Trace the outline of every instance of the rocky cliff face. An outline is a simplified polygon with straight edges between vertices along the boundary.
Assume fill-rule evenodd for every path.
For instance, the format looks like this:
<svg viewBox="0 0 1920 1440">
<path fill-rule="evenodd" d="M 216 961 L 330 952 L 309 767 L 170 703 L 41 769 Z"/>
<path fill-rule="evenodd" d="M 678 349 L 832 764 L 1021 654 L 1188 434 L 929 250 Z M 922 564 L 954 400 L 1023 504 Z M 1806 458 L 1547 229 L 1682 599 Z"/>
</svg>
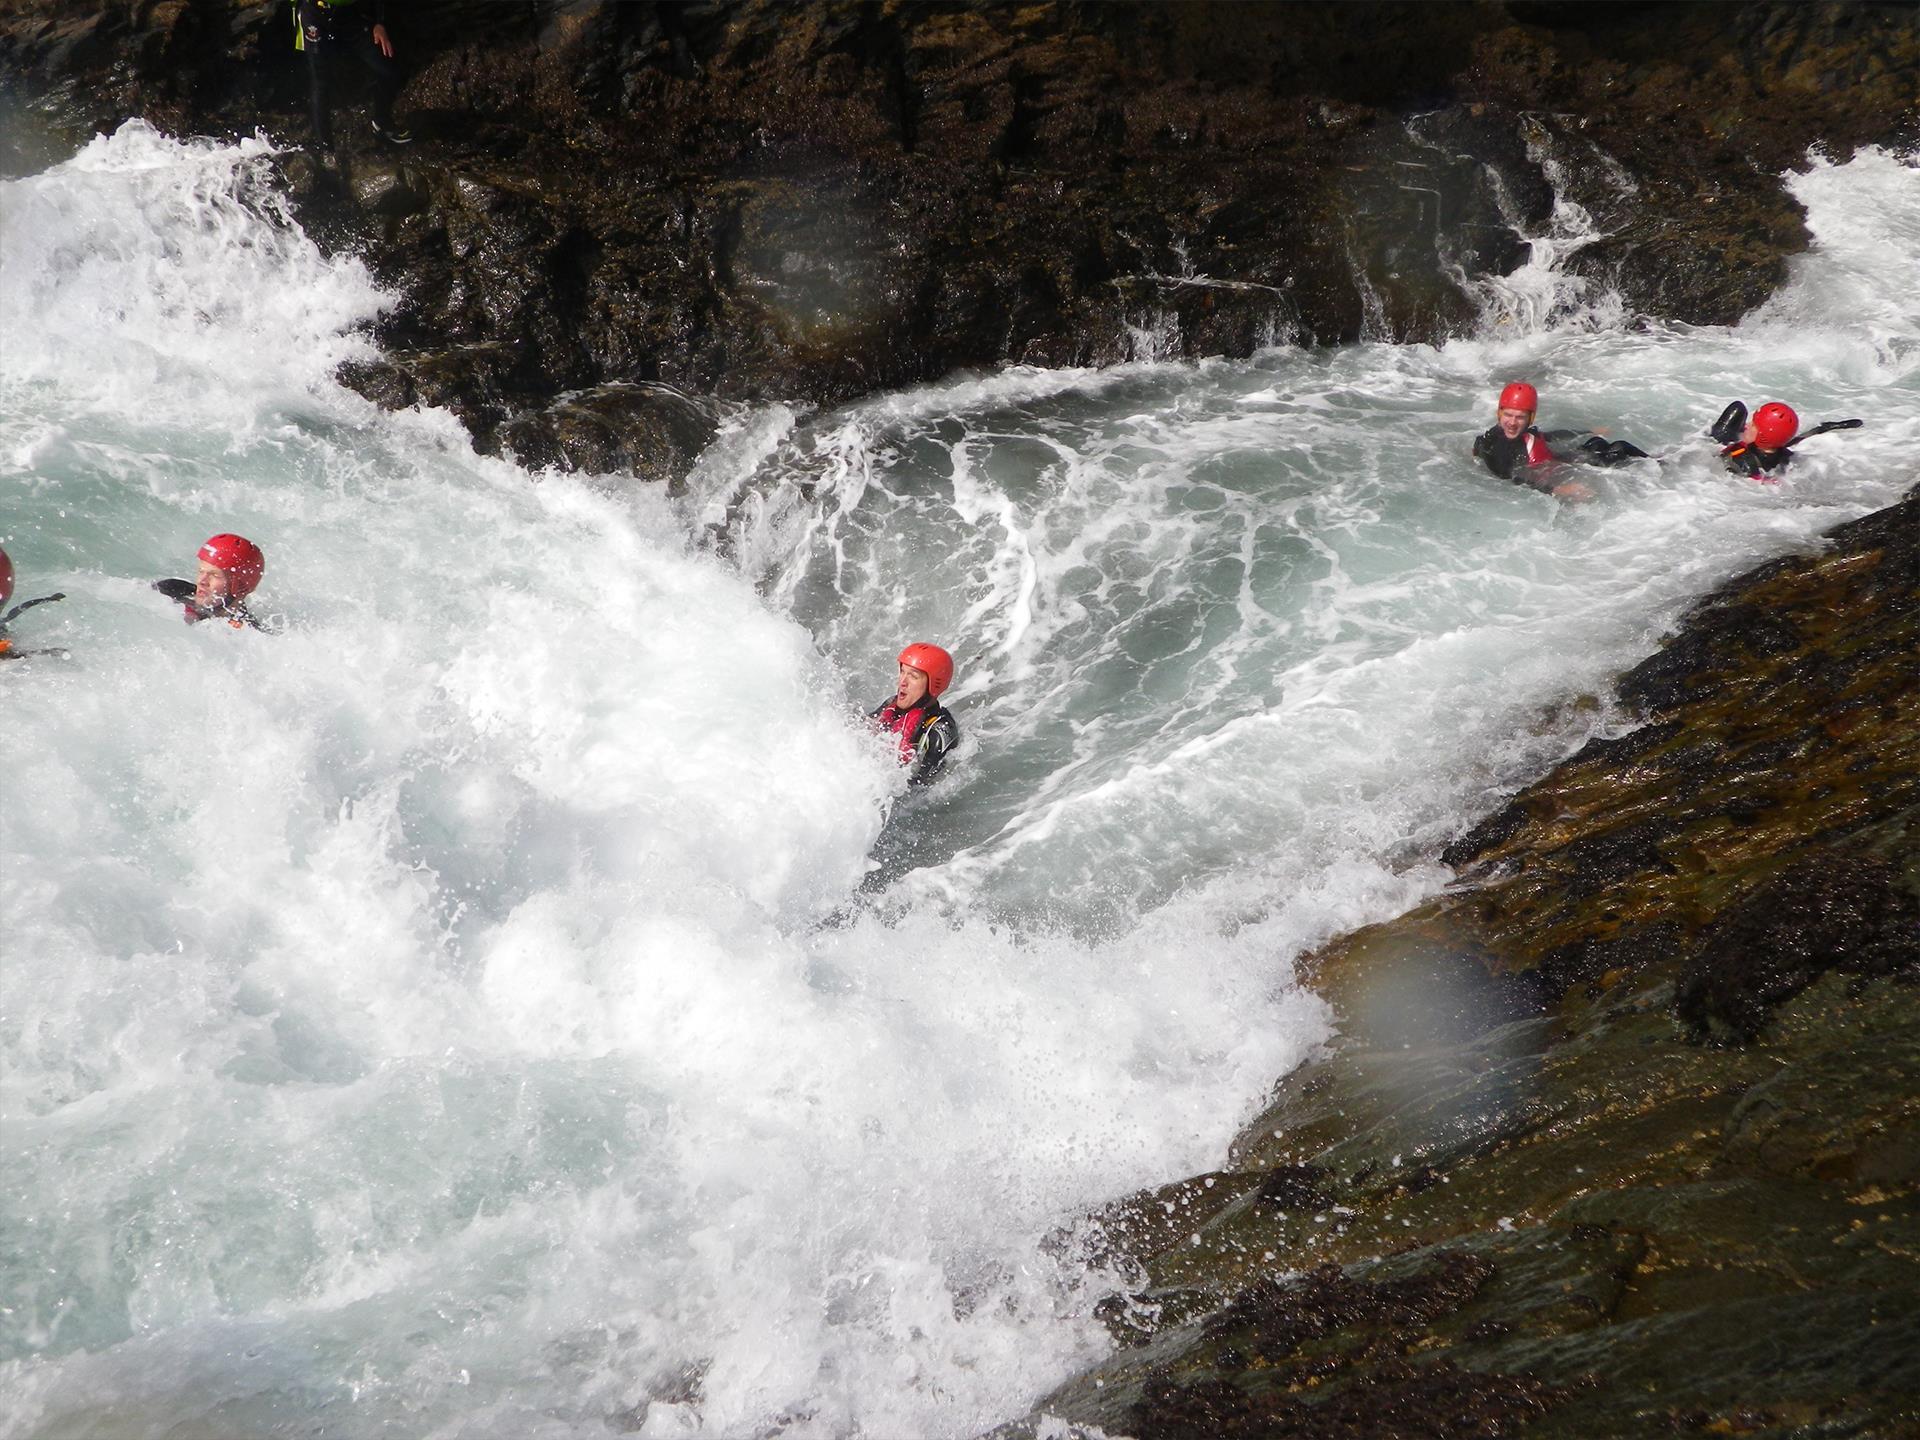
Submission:
<svg viewBox="0 0 1920 1440">
<path fill-rule="evenodd" d="M 1104 364 L 1138 352 L 1242 354 L 1274 339 L 1435 338 L 1473 319 L 1449 268 L 1504 272 L 1524 258 L 1510 223 L 1542 224 L 1553 202 L 1545 164 L 1610 233 L 1575 259 L 1648 313 L 1699 322 L 1730 321 L 1770 292 L 1805 233 L 1775 177 L 1817 140 L 1836 148 L 1916 136 L 1920 27 L 1911 5 L 1185 4 L 628 3 L 546 0 L 512 6 L 421 0 L 392 8 L 415 144 L 400 152 L 375 147 L 355 106 L 338 165 L 290 155 L 284 168 L 314 234 L 361 250 L 402 297 L 381 330 L 390 359 L 347 378 L 384 403 L 452 406 L 487 450 L 506 445 L 530 459 L 673 474 L 708 431 L 710 396 L 828 402 L 1003 361 Z M 69 132 L 143 115 L 179 131 L 304 136 L 304 79 L 281 0 L 19 0 L 0 20 L 0 78 L 10 98 L 9 165 L 41 163 Z"/>
<path fill-rule="evenodd" d="M 1598 1435 L 1912 1436 L 1920 1433 L 1920 664 L 1920 489 L 1897 506 L 1834 531 L 1828 552 L 1764 565 L 1703 603 L 1670 644 L 1619 682 L 1646 724 L 1621 739 L 1592 743 L 1452 847 L 1457 887 L 1398 920 L 1348 937 L 1311 960 L 1312 983 L 1336 1004 L 1342 1032 L 1329 1053 L 1286 1078 L 1218 1170 L 1118 1204 L 1092 1230 L 1138 1265 L 1139 1286 L 1106 1305 L 1119 1353 L 1045 1402 L 1044 1412 L 1133 1437 Z"/>
</svg>

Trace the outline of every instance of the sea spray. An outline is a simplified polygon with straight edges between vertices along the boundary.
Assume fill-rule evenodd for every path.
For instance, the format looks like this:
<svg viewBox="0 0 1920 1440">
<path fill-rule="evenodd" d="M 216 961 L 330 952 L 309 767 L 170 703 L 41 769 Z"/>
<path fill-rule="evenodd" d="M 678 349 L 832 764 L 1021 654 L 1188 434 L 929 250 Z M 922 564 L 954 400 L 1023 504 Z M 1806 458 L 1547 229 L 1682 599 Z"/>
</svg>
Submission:
<svg viewBox="0 0 1920 1440">
<path fill-rule="evenodd" d="M 597 478 L 532 477 L 473 454 L 450 416 L 379 413 L 328 378 L 384 301 L 354 262 L 321 256 L 274 205 L 258 148 L 174 143 L 136 125 L 53 172 L 0 188 L 3 540 L 27 575 L 73 597 L 48 624 L 76 658 L 0 674 L 7 712 L 0 1035 L 8 1187 L 0 1201 L 0 1434 L 590 1434 L 970 1435 L 1017 1411 L 1107 1343 L 1091 1309 L 1110 1280 L 1042 1239 L 1115 1193 L 1208 1167 L 1269 1085 L 1326 1034 L 1327 1016 L 1289 981 L 1293 955 L 1444 884 L 1435 848 L 1535 767 L 1626 718 L 1582 704 L 1711 583 L 1889 498 L 1910 478 L 1916 399 L 1912 171 L 1874 151 L 1797 179 L 1818 244 L 1774 306 L 1736 330 L 1540 328 L 1447 346 L 1268 352 L 1250 361 L 974 376 L 813 416 L 784 409 L 738 415 L 681 500 Z M 1547 424 L 1607 424 L 1667 459 L 1604 477 L 1598 503 L 1576 512 L 1477 472 L 1465 452 L 1501 380 L 1540 383 Z M 949 643 L 966 746 L 948 783 L 912 798 L 857 714 L 884 694 L 901 643 Z M 145 587 L 220 527 L 261 540 L 279 638 L 187 627 Z M 1868 429 L 1810 446 L 1786 484 L 1761 488 L 1718 473 L 1699 434 L 1726 398 L 1779 395 L 1809 414 L 1872 412 Z M 911 862 L 858 902 L 867 856 L 888 817 Z"/>
</svg>

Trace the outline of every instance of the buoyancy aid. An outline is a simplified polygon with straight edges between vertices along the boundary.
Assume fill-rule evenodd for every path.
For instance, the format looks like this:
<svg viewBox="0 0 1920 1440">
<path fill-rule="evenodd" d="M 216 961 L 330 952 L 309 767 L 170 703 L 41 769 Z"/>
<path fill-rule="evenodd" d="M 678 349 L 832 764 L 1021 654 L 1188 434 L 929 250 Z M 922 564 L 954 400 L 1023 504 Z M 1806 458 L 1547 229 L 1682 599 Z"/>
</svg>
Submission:
<svg viewBox="0 0 1920 1440">
<path fill-rule="evenodd" d="M 871 721 L 877 730 L 897 737 L 899 761 L 910 767 L 909 784 L 926 784 L 940 773 L 959 740 L 958 726 L 951 712 L 928 695 L 912 706 L 901 708 L 890 698 L 870 714 Z"/>
<path fill-rule="evenodd" d="M 911 763 L 918 757 L 918 743 L 927 727 L 936 722 L 943 709 L 929 695 L 904 710 L 891 700 L 884 703 L 873 715 L 876 728 L 897 736 L 901 763 Z"/>
<path fill-rule="evenodd" d="M 1758 481 L 1773 482 L 1779 478 L 1772 472 L 1784 469 L 1793 459 L 1792 449 L 1785 447 L 1772 451 L 1764 451 L 1751 442 L 1741 442 L 1723 447 L 1720 454 L 1730 470 Z"/>
<path fill-rule="evenodd" d="M 1518 437 L 1510 438 L 1496 425 L 1476 438 L 1472 453 L 1484 462 L 1490 471 L 1501 478 L 1516 479 L 1515 472 L 1522 465 L 1529 467 L 1545 464 L 1557 459 L 1542 432 L 1530 425 Z"/>
</svg>

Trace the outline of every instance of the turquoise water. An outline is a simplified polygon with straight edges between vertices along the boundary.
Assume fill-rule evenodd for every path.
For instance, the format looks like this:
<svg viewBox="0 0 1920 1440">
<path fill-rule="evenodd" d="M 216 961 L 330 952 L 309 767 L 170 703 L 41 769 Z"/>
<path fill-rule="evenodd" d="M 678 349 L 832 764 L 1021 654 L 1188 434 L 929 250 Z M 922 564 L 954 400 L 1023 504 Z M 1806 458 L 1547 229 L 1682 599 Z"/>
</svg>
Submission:
<svg viewBox="0 0 1920 1440">
<path fill-rule="evenodd" d="M 969 1435 L 1015 1413 L 1105 1345 L 1091 1308 L 1107 1279 L 1041 1238 L 1112 1194 L 1210 1166 L 1269 1084 L 1328 1034 L 1330 1019 L 1290 972 L 1304 946 L 1405 906 L 1447 880 L 1434 849 L 1539 766 L 1624 718 L 1569 703 L 1645 652 L 1693 595 L 1910 485 L 1920 426 L 1920 311 L 1907 284 L 1920 243 L 1913 171 L 1874 151 L 1796 179 L 1818 240 L 1782 296 L 1736 330 L 1633 326 L 1558 276 L 1549 244 L 1519 276 L 1484 279 L 1488 334 L 1437 348 L 1381 345 L 1081 372 L 1002 371 L 807 416 L 775 406 L 735 415 L 680 499 L 598 477 L 537 476 L 475 455 L 447 415 L 380 413 L 330 379 L 384 300 L 356 262 L 320 256 L 274 202 L 258 146 L 183 145 L 134 125 L 44 175 L 0 185 L 0 531 L 27 595 L 68 592 L 21 622 L 19 642 L 69 650 L 0 670 L 9 761 L 0 813 L 0 1144 L 0 1435 L 673 1435 Z M 1464 453 L 1501 379 L 1540 383 L 1546 425 L 1605 425 L 1666 458 L 1599 478 L 1597 502 L 1578 511 L 1476 473 Z M 908 638 L 949 643 L 966 745 L 948 782 L 913 798 L 862 723 Z M 260 541 L 275 637 L 186 625 L 146 587 L 222 528 Z M 1809 444 L 1787 483 L 1765 488 L 1718 474 L 1699 431 L 1733 397 L 1791 399 L 1809 419 L 1863 413 L 1867 429 Z"/>
</svg>

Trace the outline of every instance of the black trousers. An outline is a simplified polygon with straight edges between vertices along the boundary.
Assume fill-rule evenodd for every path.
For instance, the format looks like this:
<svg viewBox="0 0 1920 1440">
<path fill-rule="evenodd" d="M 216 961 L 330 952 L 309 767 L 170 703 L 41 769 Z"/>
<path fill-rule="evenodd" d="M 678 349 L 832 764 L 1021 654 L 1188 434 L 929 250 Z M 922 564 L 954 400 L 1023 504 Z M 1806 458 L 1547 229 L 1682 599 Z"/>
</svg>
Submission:
<svg viewBox="0 0 1920 1440">
<path fill-rule="evenodd" d="M 391 124 L 393 100 L 398 89 L 398 72 L 394 61 L 379 50 L 372 37 L 370 27 L 355 26 L 349 31 L 335 35 L 322 32 L 318 39 L 308 38 L 305 42 L 310 78 L 310 113 L 314 139 L 323 146 L 332 146 L 331 94 L 338 69 L 352 56 L 369 72 L 371 84 L 371 106 L 374 123 L 385 128 Z"/>
</svg>

